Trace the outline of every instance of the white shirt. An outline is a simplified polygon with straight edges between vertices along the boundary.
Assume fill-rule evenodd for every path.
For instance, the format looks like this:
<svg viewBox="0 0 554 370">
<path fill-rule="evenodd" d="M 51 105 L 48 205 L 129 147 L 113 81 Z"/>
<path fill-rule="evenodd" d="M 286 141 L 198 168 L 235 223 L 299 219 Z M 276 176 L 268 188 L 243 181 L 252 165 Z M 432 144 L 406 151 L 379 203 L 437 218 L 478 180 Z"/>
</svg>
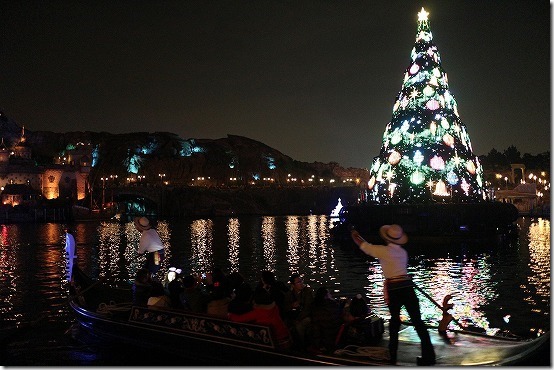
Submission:
<svg viewBox="0 0 554 370">
<path fill-rule="evenodd" d="M 77 256 L 75 254 L 75 250 L 76 244 L 75 239 L 73 235 L 69 233 L 66 233 L 65 248 L 67 255 L 66 277 L 67 281 L 71 281 L 74 260 Z"/>
<path fill-rule="evenodd" d="M 163 244 L 156 230 L 154 229 L 149 229 L 142 232 L 139 243 L 138 254 L 142 254 L 146 252 L 153 252 L 164 248 Z"/>
<path fill-rule="evenodd" d="M 73 235 L 69 233 L 66 233 L 65 248 L 65 250 L 70 260 L 76 257 L 75 254 L 75 247 L 76 243 Z"/>
<path fill-rule="evenodd" d="M 405 249 L 404 249 L 399 245 L 392 243 L 387 244 L 389 245 L 379 245 L 371 244 L 365 241 L 360 244 L 360 248 L 364 253 L 372 256 L 378 258 L 380 264 L 385 278 L 390 278 L 407 274 L 408 255 Z"/>
</svg>

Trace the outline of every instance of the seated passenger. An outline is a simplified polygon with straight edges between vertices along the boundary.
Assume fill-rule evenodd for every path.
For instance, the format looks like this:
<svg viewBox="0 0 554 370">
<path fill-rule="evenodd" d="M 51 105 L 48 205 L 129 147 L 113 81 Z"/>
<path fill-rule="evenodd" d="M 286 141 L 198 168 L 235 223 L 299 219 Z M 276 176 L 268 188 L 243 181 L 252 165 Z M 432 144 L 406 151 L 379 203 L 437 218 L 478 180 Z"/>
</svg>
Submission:
<svg viewBox="0 0 554 370">
<path fill-rule="evenodd" d="M 369 346 L 377 344 L 381 340 L 383 331 L 383 320 L 374 316 L 370 316 L 370 310 L 365 300 L 361 294 L 357 294 L 344 308 L 343 316 L 344 322 L 341 326 L 337 335 L 335 342 L 337 348 L 343 348 L 348 345 Z"/>
<path fill-rule="evenodd" d="M 227 278 L 229 283 L 229 287 L 231 291 L 232 292 L 237 290 L 245 281 L 244 277 L 241 273 L 237 272 L 233 272 L 226 276 L 228 277 Z"/>
<path fill-rule="evenodd" d="M 147 306 L 148 299 L 150 295 L 152 288 L 152 283 L 148 269 L 142 268 L 137 271 L 135 279 L 132 288 L 133 301 L 133 305 L 140 306 Z"/>
<path fill-rule="evenodd" d="M 228 312 L 235 314 L 242 314 L 250 311 L 253 309 L 252 300 L 252 296 L 253 294 L 252 289 L 248 283 L 244 282 L 235 290 L 234 297 L 230 302 L 228 306 Z"/>
<path fill-rule="evenodd" d="M 304 350 L 308 346 L 309 337 L 307 332 L 311 322 L 311 307 L 313 300 L 313 290 L 305 284 L 299 273 L 293 273 L 290 278 L 289 281 L 291 288 L 285 295 L 285 302 L 284 302 L 286 322 L 289 328 L 291 328 L 294 339 L 295 345 Z"/>
<path fill-rule="evenodd" d="M 338 302 L 332 297 L 330 291 L 325 287 L 320 287 L 316 292 L 312 305 L 310 333 L 311 331 L 311 344 L 309 348 L 311 352 L 329 352 L 334 350 L 336 336 L 340 327 L 342 322 L 340 306 Z"/>
<path fill-rule="evenodd" d="M 183 278 L 183 288 L 182 297 L 185 310 L 187 310 L 198 313 L 205 313 L 207 308 L 207 303 L 209 299 L 208 295 L 202 291 L 198 285 L 198 279 L 192 275 L 188 275 Z"/>
<path fill-rule="evenodd" d="M 149 297 L 147 303 L 148 307 L 170 307 L 170 298 L 166 294 L 162 283 L 158 281 L 152 281 L 152 289 Z"/>
<path fill-rule="evenodd" d="M 231 299 L 229 295 L 228 285 L 219 281 L 214 281 L 212 287 L 211 291 L 209 295 L 209 299 L 207 304 L 206 313 L 213 316 L 223 318 L 227 318 L 228 314 L 228 306 Z"/>
<path fill-rule="evenodd" d="M 283 349 L 290 348 L 291 344 L 291 339 L 289 331 L 284 322 L 281 318 L 278 307 L 266 290 L 260 287 L 257 287 L 253 297 L 254 303 L 252 311 L 242 314 L 237 314 L 229 313 L 229 319 L 238 322 L 248 322 L 268 326 L 271 330 L 277 348 Z"/>
<path fill-rule="evenodd" d="M 169 292 L 170 303 L 172 308 L 182 309 L 184 308 L 183 299 L 182 295 L 184 291 L 181 280 L 176 278 L 167 284 L 167 288 Z"/>
<path fill-rule="evenodd" d="M 275 302 L 279 308 L 280 312 L 282 318 L 285 318 L 285 296 L 289 289 L 283 282 L 276 280 L 274 273 L 268 270 L 262 270 L 260 277 L 260 285 L 268 291 Z"/>
</svg>

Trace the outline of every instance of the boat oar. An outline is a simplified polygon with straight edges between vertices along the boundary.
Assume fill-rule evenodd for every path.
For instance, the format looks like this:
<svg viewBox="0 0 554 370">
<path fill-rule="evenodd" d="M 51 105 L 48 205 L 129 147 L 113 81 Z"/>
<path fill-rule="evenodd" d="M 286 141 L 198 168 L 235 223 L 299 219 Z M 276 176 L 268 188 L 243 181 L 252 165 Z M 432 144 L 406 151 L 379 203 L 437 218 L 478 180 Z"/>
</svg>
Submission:
<svg viewBox="0 0 554 370">
<path fill-rule="evenodd" d="M 447 295 L 444 301 L 446 305 L 442 306 L 437 302 L 426 292 L 422 289 L 416 284 L 414 282 L 414 287 L 418 290 L 435 305 L 440 308 L 443 313 L 443 320 L 441 320 L 441 324 L 439 326 L 439 332 L 446 329 L 446 326 L 450 320 L 448 320 L 449 318 L 462 328 L 462 329 L 467 330 L 468 328 L 460 323 L 455 317 L 448 313 L 449 306 L 447 302 L 452 297 L 449 295 Z"/>
</svg>

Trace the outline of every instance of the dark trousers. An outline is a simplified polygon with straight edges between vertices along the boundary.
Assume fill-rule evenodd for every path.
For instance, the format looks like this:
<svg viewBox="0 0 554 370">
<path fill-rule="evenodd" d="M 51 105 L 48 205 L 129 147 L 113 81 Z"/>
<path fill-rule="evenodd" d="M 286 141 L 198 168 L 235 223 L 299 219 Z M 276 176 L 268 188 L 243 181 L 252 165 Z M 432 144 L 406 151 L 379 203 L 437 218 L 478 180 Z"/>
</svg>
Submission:
<svg viewBox="0 0 554 370">
<path fill-rule="evenodd" d="M 390 311 L 391 317 L 389 325 L 389 332 L 390 338 L 389 345 L 389 349 L 392 362 L 396 362 L 398 346 L 398 333 L 401 325 L 400 316 L 401 306 L 405 307 L 420 339 L 422 352 L 422 357 L 427 360 L 435 359 L 435 352 L 425 325 L 422 320 L 420 311 L 419 302 L 413 286 L 408 286 L 396 289 L 394 289 L 394 285 L 390 284 L 388 291 L 388 295 L 389 301 L 388 306 Z"/>
<path fill-rule="evenodd" d="M 153 252 L 148 252 L 146 255 L 146 260 L 144 264 L 144 268 L 148 269 L 148 270 L 152 276 L 153 275 L 157 273 L 160 268 L 162 263 L 164 259 L 164 249 Z"/>
</svg>

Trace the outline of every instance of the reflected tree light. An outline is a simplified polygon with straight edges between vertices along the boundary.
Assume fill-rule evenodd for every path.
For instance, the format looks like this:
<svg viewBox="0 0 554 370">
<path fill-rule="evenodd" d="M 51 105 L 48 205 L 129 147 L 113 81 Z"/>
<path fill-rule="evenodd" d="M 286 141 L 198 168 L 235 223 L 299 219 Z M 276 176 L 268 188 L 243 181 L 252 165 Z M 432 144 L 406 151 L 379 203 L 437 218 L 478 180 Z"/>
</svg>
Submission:
<svg viewBox="0 0 554 370">
<path fill-rule="evenodd" d="M 231 267 L 230 272 L 239 272 L 239 260 L 240 238 L 240 224 L 238 218 L 229 218 L 227 225 L 228 246 L 229 254 L 229 260 Z"/>
<path fill-rule="evenodd" d="M 429 270 L 433 272 L 427 276 L 427 280 L 423 282 L 416 282 L 441 305 L 446 295 L 453 295 L 452 303 L 456 306 L 457 291 L 459 284 L 455 276 L 460 276 L 461 269 L 459 264 L 454 263 L 452 259 L 448 258 L 436 259 L 434 268 Z M 421 305 L 423 306 L 422 313 L 423 318 L 428 320 L 438 325 L 443 312 L 421 294 L 420 299 Z M 453 308 L 452 312 L 457 318 Z"/>
<path fill-rule="evenodd" d="M 529 266 L 533 273 L 529 275 L 528 279 L 529 285 L 534 287 L 538 296 L 542 297 L 542 302 L 547 303 L 550 299 L 550 261 L 551 257 L 550 246 L 550 221 L 541 218 L 530 226 L 528 234 L 529 240 Z M 530 298 L 528 302 L 533 306 L 537 306 L 538 302 L 535 302 Z M 550 314 L 547 312 L 542 312 L 546 315 Z"/>
<path fill-rule="evenodd" d="M 287 240 L 287 251 L 286 253 L 289 264 L 289 275 L 298 271 L 299 267 L 299 234 L 300 229 L 299 226 L 299 218 L 296 216 L 287 216 L 285 221 Z"/>
<path fill-rule="evenodd" d="M 484 329 L 489 335 L 493 335 L 501 329 L 497 328 L 490 328 L 490 324 L 479 308 L 493 301 L 497 295 L 494 290 L 494 285 L 491 281 L 490 262 L 490 256 L 484 255 L 476 259 L 471 259 L 460 262 L 454 261 L 450 258 L 445 258 L 434 261 L 421 261 L 418 266 L 409 267 L 409 272 L 413 274 L 415 283 L 430 295 L 441 306 L 445 295 L 452 294 L 453 297 L 451 301 L 455 306 L 449 311 L 459 320 Z M 442 316 L 442 311 L 437 307 L 426 297 L 417 290 L 423 320 L 437 326 Z M 455 324 L 451 322 L 449 327 L 453 328 Z"/>
<path fill-rule="evenodd" d="M 116 274 L 118 265 L 119 247 L 121 243 L 121 234 L 120 225 L 116 223 L 102 222 L 98 228 L 99 239 L 98 250 L 98 278 L 109 278 Z"/>
<path fill-rule="evenodd" d="M 190 227 L 191 243 L 191 272 L 198 274 L 210 272 L 213 270 L 213 221 L 211 220 L 199 219 L 192 222 Z"/>
<path fill-rule="evenodd" d="M 317 216 L 311 215 L 308 218 L 307 229 L 308 251 L 308 266 L 312 269 L 316 269 L 317 255 L 318 255 L 317 250 L 318 243 L 317 222 Z"/>
<path fill-rule="evenodd" d="M 369 284 L 366 288 L 368 292 L 367 296 L 372 310 L 376 314 L 386 320 L 390 320 L 390 313 L 387 305 L 384 299 L 384 277 L 380 263 L 376 259 L 369 262 L 367 279 Z"/>
<path fill-rule="evenodd" d="M 307 264 L 312 271 L 318 271 L 318 274 L 312 274 L 314 283 L 318 285 L 325 286 L 332 292 L 336 292 L 340 291 L 340 284 L 337 278 L 338 271 L 336 268 L 336 262 L 334 258 L 334 252 L 333 248 L 327 248 L 327 241 L 330 237 L 329 230 L 329 217 L 324 215 L 312 215 L 308 217 L 307 229 L 308 257 Z"/>
<path fill-rule="evenodd" d="M 270 271 L 274 271 L 276 262 L 275 247 L 275 217 L 267 217 L 263 217 L 261 225 L 261 235 L 263 248 L 263 252 L 265 268 Z"/>
<path fill-rule="evenodd" d="M 146 260 L 145 256 L 139 256 L 137 252 L 141 234 L 134 225 L 134 222 L 130 221 L 125 225 L 124 234 L 125 240 L 127 241 L 126 246 L 124 253 L 124 258 L 127 264 L 129 270 L 129 274 L 130 280 L 134 280 L 137 270 L 141 268 Z"/>
</svg>

